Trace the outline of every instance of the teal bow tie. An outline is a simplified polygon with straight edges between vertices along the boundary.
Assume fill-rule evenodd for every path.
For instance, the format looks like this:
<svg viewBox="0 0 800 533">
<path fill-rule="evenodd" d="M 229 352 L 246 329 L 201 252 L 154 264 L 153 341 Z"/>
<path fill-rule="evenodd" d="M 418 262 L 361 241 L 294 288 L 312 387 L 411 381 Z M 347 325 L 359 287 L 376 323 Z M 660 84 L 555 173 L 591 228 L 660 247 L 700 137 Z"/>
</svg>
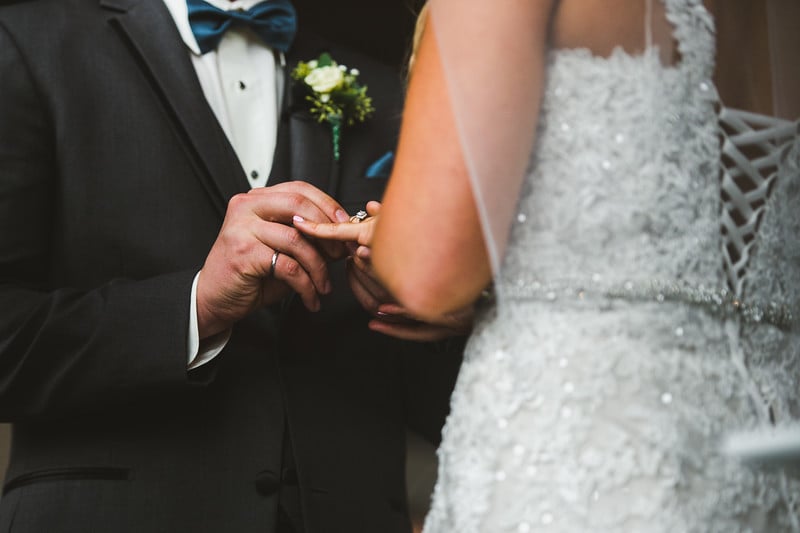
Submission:
<svg viewBox="0 0 800 533">
<path fill-rule="evenodd" d="M 281 52 L 286 52 L 292 44 L 297 29 L 296 12 L 290 0 L 266 0 L 245 11 L 226 11 L 215 7 L 202 0 L 187 0 L 188 14 L 190 25 L 202 54 L 206 53 L 216 48 L 224 33 L 233 25 L 240 25 L 250 28 L 269 46 Z"/>
</svg>

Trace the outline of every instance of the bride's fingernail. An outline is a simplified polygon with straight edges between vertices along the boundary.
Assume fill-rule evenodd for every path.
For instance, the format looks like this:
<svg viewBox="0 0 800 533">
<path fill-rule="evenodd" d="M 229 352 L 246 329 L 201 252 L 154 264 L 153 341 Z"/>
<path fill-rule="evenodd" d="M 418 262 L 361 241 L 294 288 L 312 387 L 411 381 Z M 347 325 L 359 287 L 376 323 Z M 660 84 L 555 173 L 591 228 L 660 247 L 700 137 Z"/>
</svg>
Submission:
<svg viewBox="0 0 800 533">
<path fill-rule="evenodd" d="M 305 222 L 305 219 L 300 216 L 296 215 L 292 217 L 294 222 L 298 222 L 300 223 Z"/>
<path fill-rule="evenodd" d="M 347 214 L 347 213 L 340 209 L 335 211 L 335 216 L 338 222 L 347 222 L 351 219 L 350 218 Z"/>
</svg>

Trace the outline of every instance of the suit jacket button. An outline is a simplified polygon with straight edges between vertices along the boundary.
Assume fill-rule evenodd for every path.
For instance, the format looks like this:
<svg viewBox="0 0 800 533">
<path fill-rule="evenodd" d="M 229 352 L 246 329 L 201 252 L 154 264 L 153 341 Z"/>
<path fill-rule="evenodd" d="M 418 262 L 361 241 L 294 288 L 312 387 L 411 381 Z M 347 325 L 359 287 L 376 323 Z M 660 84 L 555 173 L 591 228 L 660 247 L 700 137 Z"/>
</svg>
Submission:
<svg viewBox="0 0 800 533">
<path fill-rule="evenodd" d="M 280 486 L 280 481 L 278 475 L 274 472 L 269 470 L 265 470 L 256 474 L 255 484 L 257 491 L 261 494 L 266 496 L 271 495 L 277 492 Z"/>
</svg>

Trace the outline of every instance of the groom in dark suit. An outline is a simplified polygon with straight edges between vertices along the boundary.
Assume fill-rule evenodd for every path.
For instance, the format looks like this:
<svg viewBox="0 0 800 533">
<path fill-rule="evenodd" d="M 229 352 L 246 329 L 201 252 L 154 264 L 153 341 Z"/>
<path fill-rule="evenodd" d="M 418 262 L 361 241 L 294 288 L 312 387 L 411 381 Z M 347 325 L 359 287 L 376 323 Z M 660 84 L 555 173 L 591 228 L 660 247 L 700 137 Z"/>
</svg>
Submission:
<svg viewBox="0 0 800 533">
<path fill-rule="evenodd" d="M 383 294 L 364 271 L 332 261 L 345 251 L 318 248 L 291 229 L 292 215 L 321 220 L 341 219 L 382 194 L 387 169 L 370 165 L 393 149 L 401 103 L 401 86 L 392 72 L 360 55 L 294 33 L 290 4 L 270 0 L 267 42 L 256 36 L 257 25 L 234 24 L 205 50 L 194 36 L 187 11 L 208 7 L 186 0 L 36 0 L 4 2 L 0 10 L 0 419 L 14 423 L 11 459 L 0 502 L 0 531 L 48 533 L 409 532 L 404 489 L 404 436 L 407 422 L 435 440 L 442 421 L 457 361 L 456 343 L 411 343 L 372 331 L 366 325 Z M 294 64 L 317 57 L 322 51 L 359 72 L 377 111 L 368 121 L 343 131 L 339 158 L 334 157 L 331 129 L 315 120 L 289 75 Z M 210 0 L 217 9 L 246 17 L 255 0 Z M 383 322 L 383 330 L 400 337 L 413 332 L 414 324 Z M 426 337 L 444 337 L 443 331 L 419 326 Z"/>
</svg>

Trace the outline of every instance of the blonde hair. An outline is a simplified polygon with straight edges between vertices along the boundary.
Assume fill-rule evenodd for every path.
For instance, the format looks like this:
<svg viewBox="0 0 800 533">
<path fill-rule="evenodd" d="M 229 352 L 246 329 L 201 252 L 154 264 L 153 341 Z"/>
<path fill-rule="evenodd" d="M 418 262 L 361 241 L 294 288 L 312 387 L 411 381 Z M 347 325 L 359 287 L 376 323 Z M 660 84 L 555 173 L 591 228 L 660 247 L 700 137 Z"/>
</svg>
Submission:
<svg viewBox="0 0 800 533">
<path fill-rule="evenodd" d="M 408 72 L 408 76 L 410 77 L 412 71 L 416 56 L 428 18 L 429 9 L 428 8 L 428 4 L 422 5 L 422 7 L 418 15 L 415 26 L 410 53 L 407 66 Z"/>
</svg>

